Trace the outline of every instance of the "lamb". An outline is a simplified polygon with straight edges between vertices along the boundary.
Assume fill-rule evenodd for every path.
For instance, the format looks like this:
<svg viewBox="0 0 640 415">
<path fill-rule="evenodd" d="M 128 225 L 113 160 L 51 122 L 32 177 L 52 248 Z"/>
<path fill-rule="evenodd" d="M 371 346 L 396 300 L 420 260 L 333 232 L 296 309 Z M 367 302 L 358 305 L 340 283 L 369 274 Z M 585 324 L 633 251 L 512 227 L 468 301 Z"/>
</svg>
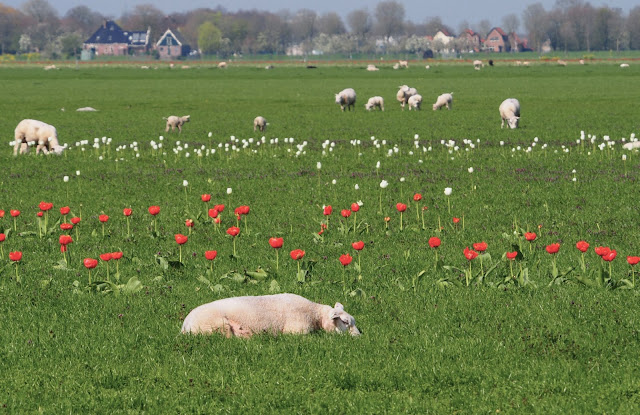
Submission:
<svg viewBox="0 0 640 415">
<path fill-rule="evenodd" d="M 257 116 L 254 120 L 253 124 L 254 126 L 254 132 L 257 130 L 264 132 L 266 128 L 267 124 L 267 122 L 265 118 L 261 116 Z"/>
<path fill-rule="evenodd" d="M 567 62 L 563 60 L 558 60 L 557 63 L 560 66 L 567 66 Z"/>
<path fill-rule="evenodd" d="M 29 143 L 36 143 L 36 155 L 42 150 L 45 155 L 51 151 L 59 155 L 64 150 L 64 146 L 59 145 L 56 128 L 41 121 L 30 119 L 23 119 L 17 126 L 15 130 L 14 155 L 15 157 L 20 149 L 21 154 L 27 152 Z"/>
<path fill-rule="evenodd" d="M 444 106 L 446 106 L 447 110 L 451 110 L 453 96 L 453 92 L 449 93 L 447 93 L 439 95 L 437 99 L 436 103 L 433 104 L 433 109 L 434 111 L 440 109 Z"/>
<path fill-rule="evenodd" d="M 504 126 L 504 121 L 507 120 L 508 126 L 512 129 L 517 129 L 520 117 L 520 104 L 518 100 L 514 98 L 508 98 L 502 102 L 499 108 L 500 115 L 502 120 L 501 128 L 505 127 Z"/>
<path fill-rule="evenodd" d="M 167 117 L 163 117 L 163 119 L 167 121 L 166 126 L 165 132 L 169 132 L 170 127 L 172 132 L 177 127 L 180 133 L 182 129 L 182 125 L 190 121 L 190 115 L 182 116 L 183 117 L 173 116 L 174 115 Z"/>
<path fill-rule="evenodd" d="M 480 60 L 474 60 L 473 62 L 474 68 L 475 70 L 479 70 L 484 66 L 482 61 Z"/>
<path fill-rule="evenodd" d="M 343 90 L 337 94 L 335 94 L 335 102 L 340 105 L 342 111 L 344 111 L 345 107 L 350 111 L 352 106 L 355 111 L 356 94 L 355 90 L 351 88 L 348 88 Z"/>
<path fill-rule="evenodd" d="M 408 68 L 408 61 L 404 60 L 399 60 L 398 65 L 400 66 L 398 67 L 404 68 Z"/>
<path fill-rule="evenodd" d="M 629 66 L 629 64 L 625 63 L 620 64 L 620 67 L 623 68 L 628 68 Z"/>
<path fill-rule="evenodd" d="M 416 94 L 411 96 L 408 100 L 409 111 L 413 108 L 413 109 L 420 110 L 421 108 L 422 96 L 418 94 Z"/>
<path fill-rule="evenodd" d="M 384 100 L 382 97 L 378 96 L 374 96 L 374 97 L 369 98 L 368 102 L 365 105 L 366 110 L 370 111 L 372 109 L 378 108 L 382 111 L 384 111 Z"/>
<path fill-rule="evenodd" d="M 221 69 L 225 69 L 227 67 L 227 63 L 223 61 L 221 62 L 219 62 L 217 66 Z"/>
<path fill-rule="evenodd" d="M 181 333 L 208 334 L 215 332 L 221 333 L 228 338 L 233 336 L 238 337 L 249 338 L 255 334 L 268 333 L 273 335 L 282 334 L 307 334 L 314 331 L 321 330 L 328 332 L 348 332 L 353 336 L 361 335 L 351 314 L 345 312 L 342 304 L 338 303 L 333 307 L 316 303 L 295 294 L 284 293 L 272 295 L 235 297 L 221 299 L 195 308 L 186 316 L 181 329 Z"/>
<path fill-rule="evenodd" d="M 404 110 L 405 104 L 407 104 L 410 97 L 417 94 L 417 92 L 416 88 L 413 88 L 406 85 L 402 85 L 397 93 L 397 99 L 401 104 L 402 110 Z"/>
</svg>

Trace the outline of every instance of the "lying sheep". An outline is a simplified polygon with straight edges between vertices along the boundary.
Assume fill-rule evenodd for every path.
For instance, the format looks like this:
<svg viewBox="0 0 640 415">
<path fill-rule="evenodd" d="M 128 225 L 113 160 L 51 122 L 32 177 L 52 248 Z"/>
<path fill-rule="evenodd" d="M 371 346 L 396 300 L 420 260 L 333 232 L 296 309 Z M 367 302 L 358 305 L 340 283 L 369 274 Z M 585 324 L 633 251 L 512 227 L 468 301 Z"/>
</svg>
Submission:
<svg viewBox="0 0 640 415">
<path fill-rule="evenodd" d="M 620 67 L 623 68 L 628 68 L 629 66 L 629 64 L 625 63 L 620 64 Z"/>
<path fill-rule="evenodd" d="M 501 117 L 502 121 L 501 128 L 505 127 L 504 126 L 504 121 L 507 120 L 508 126 L 512 129 L 517 129 L 520 117 L 520 105 L 518 100 L 514 98 L 508 98 L 501 103 L 499 110 Z"/>
<path fill-rule="evenodd" d="M 368 102 L 365 105 L 365 109 L 369 111 L 372 109 L 378 108 L 382 111 L 384 111 L 384 100 L 382 97 L 378 96 L 374 96 L 374 97 L 369 98 Z"/>
<path fill-rule="evenodd" d="M 440 109 L 444 106 L 446 106 L 447 110 L 451 110 L 453 96 L 453 92 L 449 93 L 447 93 L 439 95 L 437 99 L 436 103 L 433 104 L 433 109 L 434 111 Z"/>
<path fill-rule="evenodd" d="M 475 60 L 474 59 L 473 64 L 475 70 L 479 70 L 484 66 L 482 61 L 480 60 Z"/>
<path fill-rule="evenodd" d="M 45 155 L 52 151 L 59 156 L 65 148 L 59 145 L 56 128 L 41 121 L 30 119 L 23 119 L 17 126 L 15 130 L 14 155 L 15 157 L 20 149 L 20 154 L 28 152 L 28 146 L 31 142 L 37 144 L 36 149 L 36 155 L 42 150 Z"/>
<path fill-rule="evenodd" d="M 560 66 L 567 66 L 567 62 L 563 60 L 558 60 L 557 63 Z"/>
<path fill-rule="evenodd" d="M 351 88 L 348 88 L 343 90 L 337 94 L 335 94 L 335 102 L 340 105 L 342 111 L 344 111 L 345 107 L 350 111 L 352 106 L 355 111 L 356 94 L 355 90 Z"/>
<path fill-rule="evenodd" d="M 257 130 L 264 132 L 266 128 L 267 124 L 267 122 L 265 118 L 261 116 L 257 116 L 254 120 L 253 124 L 254 128 L 254 132 Z"/>
<path fill-rule="evenodd" d="M 353 317 L 344 311 L 343 304 L 337 303 L 333 307 L 312 302 L 305 298 L 294 294 L 277 294 L 275 295 L 235 297 L 219 300 L 199 306 L 191 311 L 184 320 L 181 330 L 183 334 L 190 333 L 194 334 L 219 332 L 228 337 L 234 336 L 248 338 L 255 334 L 267 333 L 275 335 L 280 334 L 306 334 L 318 330 L 323 330 L 327 332 L 349 332 L 353 337 L 360 334 Z"/>
<path fill-rule="evenodd" d="M 404 110 L 405 104 L 407 104 L 410 97 L 417 94 L 417 92 L 416 88 L 413 88 L 406 85 L 403 85 L 399 87 L 399 91 L 397 93 L 397 99 L 401 104 L 402 110 Z"/>
<path fill-rule="evenodd" d="M 366 69 L 368 71 L 379 71 L 379 67 L 378 69 L 375 65 L 372 64 L 369 64 Z"/>
<path fill-rule="evenodd" d="M 408 100 L 408 104 L 409 110 L 415 109 L 416 110 L 420 110 L 421 108 L 422 96 L 418 94 L 416 94 L 411 96 Z"/>
<path fill-rule="evenodd" d="M 165 132 L 169 132 L 170 127 L 172 132 L 177 127 L 180 133 L 182 129 L 182 125 L 190 121 L 190 115 L 180 117 L 171 115 L 173 116 L 165 117 L 162 118 L 167 121 L 166 123 L 166 127 Z"/>
</svg>

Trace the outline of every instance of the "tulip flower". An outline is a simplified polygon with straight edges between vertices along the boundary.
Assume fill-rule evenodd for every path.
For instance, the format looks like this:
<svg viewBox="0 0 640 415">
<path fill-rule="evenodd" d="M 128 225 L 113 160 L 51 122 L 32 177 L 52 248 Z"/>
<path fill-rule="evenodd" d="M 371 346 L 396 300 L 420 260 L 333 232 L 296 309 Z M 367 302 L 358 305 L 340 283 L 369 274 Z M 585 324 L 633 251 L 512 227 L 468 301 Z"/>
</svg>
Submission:
<svg viewBox="0 0 640 415">
<path fill-rule="evenodd" d="M 81 218 L 77 217 L 72 217 L 70 220 L 73 225 L 77 225 L 81 220 Z"/>
<path fill-rule="evenodd" d="M 185 224 L 186 228 L 187 226 L 189 230 L 189 235 L 191 235 L 192 228 L 194 227 L 194 221 L 191 219 L 186 219 Z"/>
<path fill-rule="evenodd" d="M 43 212 L 44 212 L 45 222 L 45 232 L 48 228 L 48 211 L 53 208 L 53 203 L 49 203 L 43 201 L 39 203 L 39 207 L 42 213 Z"/>
<path fill-rule="evenodd" d="M 435 250 L 435 256 L 434 269 L 437 268 L 438 258 L 438 252 L 437 248 L 441 245 L 441 241 L 440 238 L 436 237 L 431 237 L 428 241 L 429 246 L 433 249 Z"/>
<path fill-rule="evenodd" d="M 208 203 L 211 199 L 211 195 L 209 194 L 202 194 L 201 196 L 201 200 L 206 203 Z"/>
<path fill-rule="evenodd" d="M 552 262 L 553 266 L 552 270 L 552 274 L 554 278 L 557 276 L 556 257 L 555 253 L 556 255 L 558 252 L 560 247 L 560 243 L 552 243 L 554 244 L 547 245 L 545 248 L 547 252 L 551 255 L 552 255 Z"/>
<path fill-rule="evenodd" d="M 298 271 L 297 274 L 297 278 L 299 282 L 304 282 L 304 274 L 301 273 L 301 269 L 300 262 L 299 260 L 303 258 L 306 252 L 300 249 L 295 249 L 290 252 L 290 254 L 291 258 L 297 262 Z"/>
<path fill-rule="evenodd" d="M 610 253 L 611 251 L 609 247 L 604 247 L 600 246 L 595 248 L 594 249 L 595 253 L 601 257 L 601 258 Z"/>
<path fill-rule="evenodd" d="M 348 254 L 344 254 L 339 257 L 339 259 L 340 263 L 345 267 L 349 265 L 352 261 L 352 257 Z"/>
<path fill-rule="evenodd" d="M 465 269 L 465 275 L 466 285 L 468 286 L 470 281 L 472 277 L 472 272 L 471 263 L 478 255 L 478 253 L 466 247 L 463 251 L 463 253 L 465 257 L 469 262 L 469 269 L 467 272 Z"/>
<path fill-rule="evenodd" d="M 360 209 L 360 205 L 358 203 L 354 202 L 353 204 L 352 202 L 350 209 L 354 214 L 354 228 L 353 226 L 354 232 L 355 232 L 357 228 L 357 213 Z"/>
<path fill-rule="evenodd" d="M 364 249 L 365 245 L 366 244 L 362 241 L 356 241 L 358 242 L 353 242 L 352 245 L 353 249 L 357 251 L 358 257 L 358 269 L 359 273 L 361 271 L 360 252 L 360 251 Z"/>
<path fill-rule="evenodd" d="M 17 218 L 20 214 L 20 212 L 21 211 L 12 209 L 10 210 L 10 214 L 14 219 L 14 232 L 17 232 Z"/>
<path fill-rule="evenodd" d="M 111 253 L 111 259 L 113 259 L 116 263 L 116 280 L 119 281 L 119 261 L 123 256 L 123 252 L 119 251 L 117 251 Z"/>
<path fill-rule="evenodd" d="M 452 221 L 454 224 L 455 225 L 456 225 L 460 222 L 460 218 L 456 217 L 454 217 L 453 216 Z"/>
<path fill-rule="evenodd" d="M 3 243 L 6 239 L 6 235 L 4 233 L 0 233 L 0 259 L 3 259 Z"/>
<path fill-rule="evenodd" d="M 420 219 L 420 214 L 419 203 L 422 199 L 423 198 L 421 194 L 420 193 L 416 193 L 413 197 L 413 201 L 416 202 L 416 210 L 417 220 L 419 223 Z"/>
<path fill-rule="evenodd" d="M 617 256 L 617 252 L 615 250 L 611 250 L 608 254 L 602 256 L 602 259 L 607 262 L 612 262 L 615 258 Z"/>
<path fill-rule="evenodd" d="M 279 238 L 274 237 L 270 238 L 268 242 L 269 242 L 270 246 L 276 250 L 276 269 L 278 272 L 279 266 L 279 257 L 278 252 L 281 247 L 282 249 L 283 243 L 283 238 Z"/>
<path fill-rule="evenodd" d="M 98 264 L 98 260 L 90 258 L 86 258 L 83 260 L 83 264 L 89 271 L 89 284 L 93 283 L 92 282 L 91 277 L 91 270 L 95 268 Z"/>
<path fill-rule="evenodd" d="M 99 221 L 101 222 L 102 226 L 102 235 L 104 238 L 105 234 L 105 223 L 107 223 L 109 219 L 109 216 L 104 214 L 100 214 L 102 215 L 99 215 Z"/>
<path fill-rule="evenodd" d="M 60 225 L 60 229 L 64 231 L 72 230 L 73 228 L 73 224 L 69 223 L 61 223 Z"/>
<path fill-rule="evenodd" d="M 66 219 L 66 215 L 70 213 L 70 207 L 68 206 L 64 206 L 66 207 L 61 207 L 60 210 L 61 215 L 65 216 L 65 221 Z"/>
<path fill-rule="evenodd" d="M 328 216 L 330 216 L 332 213 L 332 206 L 330 205 L 328 205 L 323 207 L 323 215 Z"/>
<path fill-rule="evenodd" d="M 213 219 L 217 218 L 219 214 L 218 210 L 214 209 L 216 208 L 210 208 L 212 209 L 208 209 L 208 216 L 212 218 Z"/>
<path fill-rule="evenodd" d="M 235 258 L 236 254 L 236 239 L 235 237 L 240 233 L 240 229 L 238 227 L 232 226 L 233 227 L 229 227 L 226 232 L 231 236 L 233 237 L 233 255 Z"/>
<path fill-rule="evenodd" d="M 186 243 L 188 241 L 188 237 L 184 235 L 180 234 L 175 234 L 174 237 L 176 242 L 179 246 L 179 262 L 182 263 L 182 245 Z"/>
<path fill-rule="evenodd" d="M 512 251 L 514 252 L 506 252 L 506 257 L 509 261 L 510 270 L 510 274 L 512 279 L 514 278 L 513 270 L 513 266 L 512 264 L 515 259 L 516 258 L 518 253 L 517 251 Z"/>
<path fill-rule="evenodd" d="M 4 218 L 5 214 L 5 211 L 1 209 L 0 210 L 0 219 Z"/>
<path fill-rule="evenodd" d="M 359 204 L 354 202 L 354 203 L 351 204 L 351 211 L 355 213 L 359 211 L 360 207 L 361 206 L 357 205 Z"/>
<path fill-rule="evenodd" d="M 590 245 L 585 241 L 580 241 L 576 243 L 576 247 L 580 252 L 581 250 L 581 263 L 583 272 L 586 272 L 586 267 L 584 259 L 584 255 L 587 251 Z"/>
<path fill-rule="evenodd" d="M 102 253 L 104 254 L 100 254 L 99 256 L 101 260 L 107 263 L 107 281 L 110 281 L 110 269 L 109 262 L 112 258 L 112 254 L 110 253 Z"/>
<path fill-rule="evenodd" d="M 148 212 L 153 216 L 154 230 L 154 231 L 157 236 L 157 216 L 160 212 L 160 207 L 158 206 L 151 206 L 148 208 Z"/>
<path fill-rule="evenodd" d="M 60 249 L 63 254 L 63 258 L 68 265 L 68 262 L 66 256 L 66 252 L 68 249 L 67 245 L 73 242 L 72 237 L 68 235 L 62 235 L 59 237 Z"/>
<path fill-rule="evenodd" d="M 22 257 L 22 252 L 20 251 L 9 252 L 9 259 L 15 263 L 16 267 L 16 281 L 20 283 L 20 279 L 18 273 L 18 262 L 21 261 Z"/>
<path fill-rule="evenodd" d="M 396 208 L 400 213 L 400 229 L 402 232 L 403 228 L 403 212 L 406 211 L 407 206 L 403 203 L 398 203 L 396 204 Z"/>
<path fill-rule="evenodd" d="M 534 242 L 537 237 L 536 233 L 532 232 L 526 232 L 524 235 L 526 240 L 530 242 Z"/>
<path fill-rule="evenodd" d="M 132 209 L 130 208 L 124 208 L 123 211 L 123 215 L 125 216 L 127 224 L 127 238 L 131 237 L 130 236 L 130 217 L 132 214 Z"/>
<path fill-rule="evenodd" d="M 637 265 L 640 261 L 640 257 L 638 256 L 627 256 L 627 261 L 631 267 L 632 271 L 632 282 L 634 288 L 635 286 L 635 274 L 634 270 L 636 263 Z"/>
<path fill-rule="evenodd" d="M 351 216 L 351 210 L 347 209 L 343 209 L 342 211 L 341 209 L 341 217 L 342 215 L 345 219 Z"/>
<path fill-rule="evenodd" d="M 448 213 L 450 213 L 450 196 L 452 193 L 452 188 L 448 187 L 444 189 L 444 193 L 447 198 L 448 206 Z"/>
<path fill-rule="evenodd" d="M 132 209 L 130 208 L 124 208 L 123 211 L 123 215 L 127 217 L 131 216 L 132 212 Z"/>
<path fill-rule="evenodd" d="M 209 251 L 205 251 L 204 255 L 207 260 L 210 261 L 210 272 L 214 271 L 213 270 L 213 261 L 217 256 L 217 251 L 215 250 L 207 250 Z"/>
<path fill-rule="evenodd" d="M 474 243 L 473 246 L 474 250 L 475 250 L 481 253 L 485 251 L 487 249 L 488 245 L 484 241 L 479 243 Z"/>
</svg>

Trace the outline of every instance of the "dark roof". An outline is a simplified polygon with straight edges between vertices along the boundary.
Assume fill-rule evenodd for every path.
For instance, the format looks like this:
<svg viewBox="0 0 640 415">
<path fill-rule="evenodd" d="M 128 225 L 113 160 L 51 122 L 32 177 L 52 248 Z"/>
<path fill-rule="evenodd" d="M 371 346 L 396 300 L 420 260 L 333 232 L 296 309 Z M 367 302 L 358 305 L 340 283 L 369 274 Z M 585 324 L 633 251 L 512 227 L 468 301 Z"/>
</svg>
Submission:
<svg viewBox="0 0 640 415">
<path fill-rule="evenodd" d="M 490 33 L 495 30 L 496 31 L 504 38 L 507 38 L 507 36 L 503 30 L 499 27 L 494 27 L 487 33 Z"/>
<path fill-rule="evenodd" d="M 121 27 L 113 21 L 107 19 L 103 24 L 85 43 L 89 44 L 94 43 L 110 44 L 115 43 L 124 43 L 133 46 L 145 46 L 148 42 L 148 31 L 123 31 Z"/>
</svg>

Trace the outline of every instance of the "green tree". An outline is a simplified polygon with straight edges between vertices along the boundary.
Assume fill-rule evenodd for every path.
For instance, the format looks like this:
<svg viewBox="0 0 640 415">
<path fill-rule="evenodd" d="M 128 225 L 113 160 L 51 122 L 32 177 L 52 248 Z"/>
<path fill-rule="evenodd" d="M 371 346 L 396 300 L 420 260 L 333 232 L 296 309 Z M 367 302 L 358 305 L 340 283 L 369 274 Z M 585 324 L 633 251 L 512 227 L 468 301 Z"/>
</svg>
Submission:
<svg viewBox="0 0 640 415">
<path fill-rule="evenodd" d="M 198 46 L 200 50 L 203 54 L 212 54 L 217 52 L 220 48 L 222 41 L 222 34 L 220 30 L 211 22 L 207 21 L 200 25 L 198 29 Z"/>
</svg>

